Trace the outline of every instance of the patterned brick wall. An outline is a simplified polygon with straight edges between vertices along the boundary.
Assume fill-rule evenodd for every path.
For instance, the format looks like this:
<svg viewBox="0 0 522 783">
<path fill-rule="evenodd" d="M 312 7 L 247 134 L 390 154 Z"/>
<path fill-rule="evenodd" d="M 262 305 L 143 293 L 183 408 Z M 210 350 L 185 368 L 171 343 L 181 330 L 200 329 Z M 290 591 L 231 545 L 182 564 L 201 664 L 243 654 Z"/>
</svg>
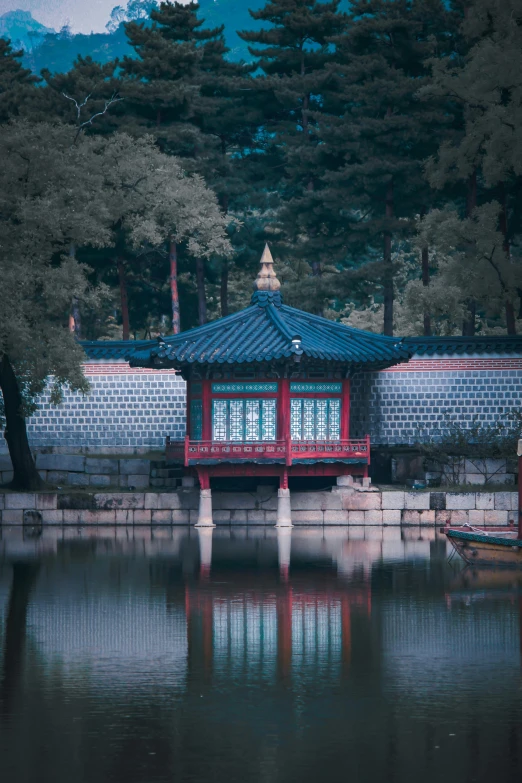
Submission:
<svg viewBox="0 0 522 783">
<path fill-rule="evenodd" d="M 446 411 L 469 423 L 477 414 L 485 423 L 494 423 L 511 409 L 522 407 L 522 358 L 475 358 L 467 357 L 463 359 L 448 358 L 418 359 L 377 373 L 359 373 L 352 379 L 351 436 L 357 438 L 369 433 L 374 444 L 405 444 L 414 442 L 418 426 L 438 422 Z"/>
<path fill-rule="evenodd" d="M 83 447 L 93 447 L 97 449 L 122 447 L 163 448 L 166 435 L 182 438 L 185 434 L 185 410 L 186 390 L 183 378 L 171 371 L 154 371 L 129 368 L 125 363 L 109 364 L 88 364 L 84 368 L 91 384 L 91 393 L 85 396 L 67 391 L 63 404 L 57 407 L 51 405 L 48 393 L 44 395 L 38 411 L 28 422 L 28 431 L 31 445 L 37 448 L 53 446 L 76 448 Z"/>
<path fill-rule="evenodd" d="M 439 421 L 444 411 L 460 416 L 463 421 L 471 421 L 474 415 L 482 416 L 485 422 L 493 423 L 509 409 L 522 406 L 522 357 L 482 357 L 475 358 L 419 358 L 378 373 L 359 373 L 352 379 L 351 437 L 370 435 L 374 444 L 406 444 L 414 441 L 417 425 Z M 88 396 L 66 393 L 64 403 L 57 408 L 51 405 L 48 395 L 44 396 L 38 412 L 27 422 L 31 443 L 35 448 L 59 447 L 73 451 L 81 446 L 101 450 L 105 448 L 163 448 L 165 435 L 181 438 L 185 436 L 185 384 L 181 377 L 172 371 L 154 371 L 143 369 L 130 369 L 126 363 L 91 363 L 84 366 L 93 390 Z"/>
</svg>

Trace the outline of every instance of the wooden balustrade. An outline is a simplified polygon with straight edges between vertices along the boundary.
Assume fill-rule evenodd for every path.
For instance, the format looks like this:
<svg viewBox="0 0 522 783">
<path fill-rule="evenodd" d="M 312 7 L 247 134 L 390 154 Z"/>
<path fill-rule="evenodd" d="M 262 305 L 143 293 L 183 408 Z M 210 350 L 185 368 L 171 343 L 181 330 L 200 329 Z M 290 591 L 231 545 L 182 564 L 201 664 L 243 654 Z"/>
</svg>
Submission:
<svg viewBox="0 0 522 783">
<path fill-rule="evenodd" d="M 365 439 L 357 439 L 330 441 L 326 440 L 304 441 L 279 440 L 270 442 L 247 442 L 196 440 L 186 439 L 177 441 L 167 437 L 166 444 L 166 455 L 167 459 L 179 462 L 187 466 L 200 463 L 236 461 L 267 462 L 278 462 L 291 466 L 294 461 L 306 459 L 316 460 L 357 459 L 370 463 L 370 440 L 368 435 Z"/>
</svg>

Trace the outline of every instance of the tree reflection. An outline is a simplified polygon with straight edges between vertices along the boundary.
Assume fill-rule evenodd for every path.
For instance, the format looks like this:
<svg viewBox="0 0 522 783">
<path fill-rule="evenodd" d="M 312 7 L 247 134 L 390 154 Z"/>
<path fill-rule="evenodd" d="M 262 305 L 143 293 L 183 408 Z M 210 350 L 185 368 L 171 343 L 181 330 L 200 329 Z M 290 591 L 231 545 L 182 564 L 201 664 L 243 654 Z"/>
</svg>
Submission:
<svg viewBox="0 0 522 783">
<path fill-rule="evenodd" d="M 12 580 L 5 626 L 2 677 L 0 685 L 0 705 L 1 711 L 4 716 L 11 713 L 14 699 L 23 668 L 26 637 L 27 612 L 31 593 L 38 576 L 41 565 L 37 562 L 22 562 L 13 562 L 12 569 Z"/>
</svg>

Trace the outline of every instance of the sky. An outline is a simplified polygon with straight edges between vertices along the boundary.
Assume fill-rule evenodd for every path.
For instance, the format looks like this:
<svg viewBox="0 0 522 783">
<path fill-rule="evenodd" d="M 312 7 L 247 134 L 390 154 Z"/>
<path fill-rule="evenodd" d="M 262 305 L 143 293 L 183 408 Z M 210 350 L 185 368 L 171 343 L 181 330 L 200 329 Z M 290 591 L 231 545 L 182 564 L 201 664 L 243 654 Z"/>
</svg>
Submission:
<svg viewBox="0 0 522 783">
<path fill-rule="evenodd" d="M 0 0 L 0 15 L 10 11 L 20 9 L 30 11 L 35 19 L 46 26 L 59 30 L 64 24 L 68 23 L 74 32 L 90 33 L 91 31 L 98 32 L 104 32 L 112 9 L 118 5 L 126 6 L 126 0 Z"/>
</svg>

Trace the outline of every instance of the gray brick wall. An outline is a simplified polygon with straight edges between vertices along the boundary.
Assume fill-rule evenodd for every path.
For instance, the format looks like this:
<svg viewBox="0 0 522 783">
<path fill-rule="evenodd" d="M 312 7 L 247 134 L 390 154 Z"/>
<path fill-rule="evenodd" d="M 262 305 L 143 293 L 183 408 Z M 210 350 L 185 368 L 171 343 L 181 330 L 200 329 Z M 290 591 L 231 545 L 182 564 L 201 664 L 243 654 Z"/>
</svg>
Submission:
<svg viewBox="0 0 522 783">
<path fill-rule="evenodd" d="M 48 393 L 43 396 L 37 413 L 28 420 L 28 432 L 31 444 L 35 448 L 55 446 L 75 448 L 82 447 L 116 447 L 163 448 L 167 434 L 177 438 L 185 437 L 185 417 L 186 387 L 182 377 L 173 373 L 132 373 L 88 375 L 92 391 L 86 396 L 66 391 L 64 402 L 58 407 L 51 405 Z"/>
<path fill-rule="evenodd" d="M 49 395 L 44 395 L 37 413 L 27 422 L 31 445 L 36 448 L 56 447 L 72 451 L 79 448 L 98 450 L 119 448 L 162 449 L 166 435 L 182 439 L 185 434 L 185 383 L 180 376 L 173 373 L 113 373 L 90 375 L 91 393 L 86 396 L 68 392 L 62 405 L 55 407 L 50 404 Z M 352 379 L 351 437 L 370 435 L 374 444 L 405 444 L 414 442 L 417 424 L 439 421 L 444 411 L 460 416 L 463 421 L 471 421 L 474 415 L 480 415 L 486 423 L 493 423 L 508 410 L 522 406 L 522 369 L 459 370 L 415 371 L 360 373 Z M 0 450 L 5 451 L 5 442 L 0 441 Z"/>
<path fill-rule="evenodd" d="M 507 369 L 503 370 L 467 370 L 359 373 L 352 379 L 351 410 L 351 437 L 361 437 L 369 433 L 374 444 L 405 444 L 414 442 L 418 424 L 438 423 L 445 411 L 458 417 L 464 422 L 471 422 L 474 416 L 479 416 L 484 423 L 493 424 L 509 410 L 522 407 L 522 369 Z"/>
</svg>

